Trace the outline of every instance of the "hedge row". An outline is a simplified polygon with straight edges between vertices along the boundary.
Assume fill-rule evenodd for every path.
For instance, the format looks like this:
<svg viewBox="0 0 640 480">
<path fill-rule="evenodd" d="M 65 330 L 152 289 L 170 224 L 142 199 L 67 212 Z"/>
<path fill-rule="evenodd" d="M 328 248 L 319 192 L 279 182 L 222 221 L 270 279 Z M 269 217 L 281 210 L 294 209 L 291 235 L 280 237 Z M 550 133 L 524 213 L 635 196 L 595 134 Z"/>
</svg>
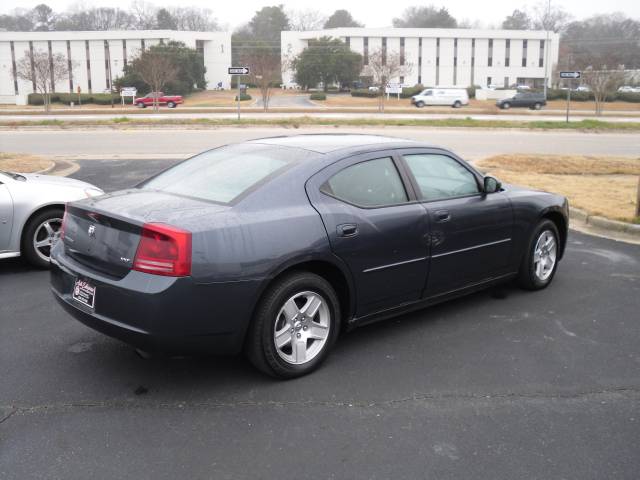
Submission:
<svg viewBox="0 0 640 480">
<path fill-rule="evenodd" d="M 322 101 L 326 100 L 326 95 L 325 93 L 315 92 L 317 93 L 312 93 L 310 96 L 310 100 L 315 100 Z"/>
<path fill-rule="evenodd" d="M 112 97 L 115 103 L 121 103 L 121 96 L 117 94 L 80 94 L 80 103 L 77 94 L 65 93 L 52 93 L 50 97 L 51 103 L 62 103 L 68 105 L 72 102 L 77 105 L 79 103 L 86 104 L 109 105 L 111 104 Z M 28 94 L 28 105 L 44 105 L 44 99 L 42 94 L 34 93 Z"/>
<path fill-rule="evenodd" d="M 240 101 L 247 101 L 252 99 L 251 94 L 241 93 L 240 97 Z M 238 97 L 237 94 L 234 98 L 234 101 L 238 101 Z"/>
</svg>

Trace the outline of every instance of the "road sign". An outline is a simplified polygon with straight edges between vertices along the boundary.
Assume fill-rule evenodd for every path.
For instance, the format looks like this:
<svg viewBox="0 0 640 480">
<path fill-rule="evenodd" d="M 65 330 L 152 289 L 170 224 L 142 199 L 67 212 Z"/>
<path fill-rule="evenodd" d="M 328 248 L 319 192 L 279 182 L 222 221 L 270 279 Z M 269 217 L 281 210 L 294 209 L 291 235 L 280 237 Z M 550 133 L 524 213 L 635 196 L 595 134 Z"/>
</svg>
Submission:
<svg viewBox="0 0 640 480">
<path fill-rule="evenodd" d="M 130 97 L 135 97 L 137 94 L 137 89 L 134 87 L 123 87 L 120 92 L 120 95 L 123 97 L 127 96 Z"/>
<path fill-rule="evenodd" d="M 250 71 L 249 67 L 228 67 L 228 74 L 231 75 L 247 75 L 251 72 Z"/>
<path fill-rule="evenodd" d="M 563 71 L 561 72 L 560 73 L 560 78 L 577 79 L 581 78 L 581 72 L 579 71 Z"/>
</svg>

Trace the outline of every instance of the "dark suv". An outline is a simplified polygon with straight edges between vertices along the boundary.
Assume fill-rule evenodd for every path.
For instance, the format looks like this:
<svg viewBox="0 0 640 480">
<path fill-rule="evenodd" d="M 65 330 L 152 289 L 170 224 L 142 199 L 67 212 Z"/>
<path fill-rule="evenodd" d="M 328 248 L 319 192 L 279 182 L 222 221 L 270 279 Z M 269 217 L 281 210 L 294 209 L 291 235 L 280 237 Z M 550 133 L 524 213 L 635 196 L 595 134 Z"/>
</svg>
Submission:
<svg viewBox="0 0 640 480">
<path fill-rule="evenodd" d="M 539 110 L 546 105 L 546 100 L 543 93 L 521 92 L 509 98 L 498 100 L 495 105 L 502 109 L 508 109 L 512 107 L 527 107 L 531 109 Z"/>
</svg>

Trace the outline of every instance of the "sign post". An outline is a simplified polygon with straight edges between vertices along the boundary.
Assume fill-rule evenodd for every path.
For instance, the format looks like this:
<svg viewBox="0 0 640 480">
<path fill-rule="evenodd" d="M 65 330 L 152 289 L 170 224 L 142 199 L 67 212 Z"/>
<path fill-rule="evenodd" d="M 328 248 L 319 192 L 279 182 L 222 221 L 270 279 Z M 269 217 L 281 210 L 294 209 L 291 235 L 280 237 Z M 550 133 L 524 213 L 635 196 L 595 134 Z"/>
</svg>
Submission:
<svg viewBox="0 0 640 480">
<path fill-rule="evenodd" d="M 241 92 L 241 88 L 240 77 L 244 75 L 249 75 L 250 71 L 249 67 L 228 67 L 228 75 L 236 75 L 237 87 L 237 119 L 240 120 L 240 112 Z"/>
<path fill-rule="evenodd" d="M 569 87 L 567 91 L 567 95 L 566 118 L 566 123 L 570 122 L 569 121 L 570 103 L 571 95 L 571 91 L 573 84 L 573 80 L 581 78 L 581 71 L 563 71 L 559 73 L 561 79 L 569 79 Z"/>
</svg>

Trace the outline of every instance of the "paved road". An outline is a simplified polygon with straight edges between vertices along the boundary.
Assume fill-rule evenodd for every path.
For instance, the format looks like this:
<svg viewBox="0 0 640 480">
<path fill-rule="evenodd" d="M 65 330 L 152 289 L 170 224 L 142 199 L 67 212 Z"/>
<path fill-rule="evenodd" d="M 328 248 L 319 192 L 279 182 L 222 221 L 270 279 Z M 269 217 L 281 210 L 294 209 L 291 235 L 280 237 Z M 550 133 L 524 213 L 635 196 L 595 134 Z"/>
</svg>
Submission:
<svg viewBox="0 0 640 480">
<path fill-rule="evenodd" d="M 281 383 L 260 375 L 241 358 L 194 358 L 142 360 L 128 347 L 88 329 L 66 315 L 51 299 L 47 273 L 30 269 L 16 259 L 0 263 L 0 478 L 7 480 L 31 478 L 97 479 L 130 478 L 241 478 L 360 478 L 383 479 L 449 478 L 636 479 L 640 464 L 640 326 L 640 248 L 571 232 L 568 251 L 551 288 L 533 294 L 506 286 L 357 330 L 342 337 L 326 364 L 311 376 Z M 108 190 L 125 186 L 101 161 L 86 161 L 74 176 L 91 179 Z M 131 184 L 165 166 L 166 162 L 139 161 L 126 166 Z"/>
<path fill-rule="evenodd" d="M 540 116 L 533 114 L 504 113 L 486 114 L 462 111 L 454 113 L 386 113 L 382 115 L 371 112 L 323 112 L 319 111 L 305 112 L 289 112 L 285 113 L 274 111 L 272 112 L 244 112 L 240 115 L 245 119 L 273 119 L 309 117 L 331 119 L 370 119 L 374 118 L 389 119 L 414 119 L 433 120 L 453 118 L 470 118 L 476 120 L 533 121 L 537 120 L 550 121 L 565 121 L 565 114 L 545 114 Z M 206 113 L 184 112 L 155 114 L 151 113 L 138 113 L 129 115 L 138 119 L 165 119 L 169 118 L 180 119 L 236 119 L 237 113 L 230 108 L 228 112 Z M 128 114 L 119 112 L 118 113 L 81 114 L 57 114 L 53 113 L 46 116 L 46 120 L 63 120 L 69 122 L 75 121 L 102 120 L 120 118 Z M 12 114 L 0 116 L 1 122 L 28 121 L 43 121 L 43 116 L 37 115 Z M 605 120 L 609 122 L 638 122 L 638 116 L 606 116 Z M 587 115 L 575 115 L 569 120 L 578 121 L 588 119 L 603 120 L 603 116 Z M 311 103 L 307 100 L 296 97 L 292 97 L 303 107 L 307 108 L 306 103 Z M 288 105 L 273 105 L 285 108 Z M 260 107 L 261 101 L 255 105 Z"/>
<path fill-rule="evenodd" d="M 103 155 L 151 155 L 181 157 L 227 143 L 268 136 L 304 133 L 339 132 L 373 133 L 415 139 L 447 147 L 468 159 L 477 159 L 501 153 L 531 153 L 603 155 L 638 156 L 640 151 L 640 135 L 617 133 L 592 133 L 557 131 L 488 130 L 480 129 L 444 129 L 401 127 L 369 128 L 292 128 L 258 127 L 246 128 L 225 127 L 213 129 L 173 129 L 129 130 L 95 129 L 61 130 L 0 130 L 0 151 L 64 156 L 75 155 L 88 155 L 99 158 Z"/>
</svg>

